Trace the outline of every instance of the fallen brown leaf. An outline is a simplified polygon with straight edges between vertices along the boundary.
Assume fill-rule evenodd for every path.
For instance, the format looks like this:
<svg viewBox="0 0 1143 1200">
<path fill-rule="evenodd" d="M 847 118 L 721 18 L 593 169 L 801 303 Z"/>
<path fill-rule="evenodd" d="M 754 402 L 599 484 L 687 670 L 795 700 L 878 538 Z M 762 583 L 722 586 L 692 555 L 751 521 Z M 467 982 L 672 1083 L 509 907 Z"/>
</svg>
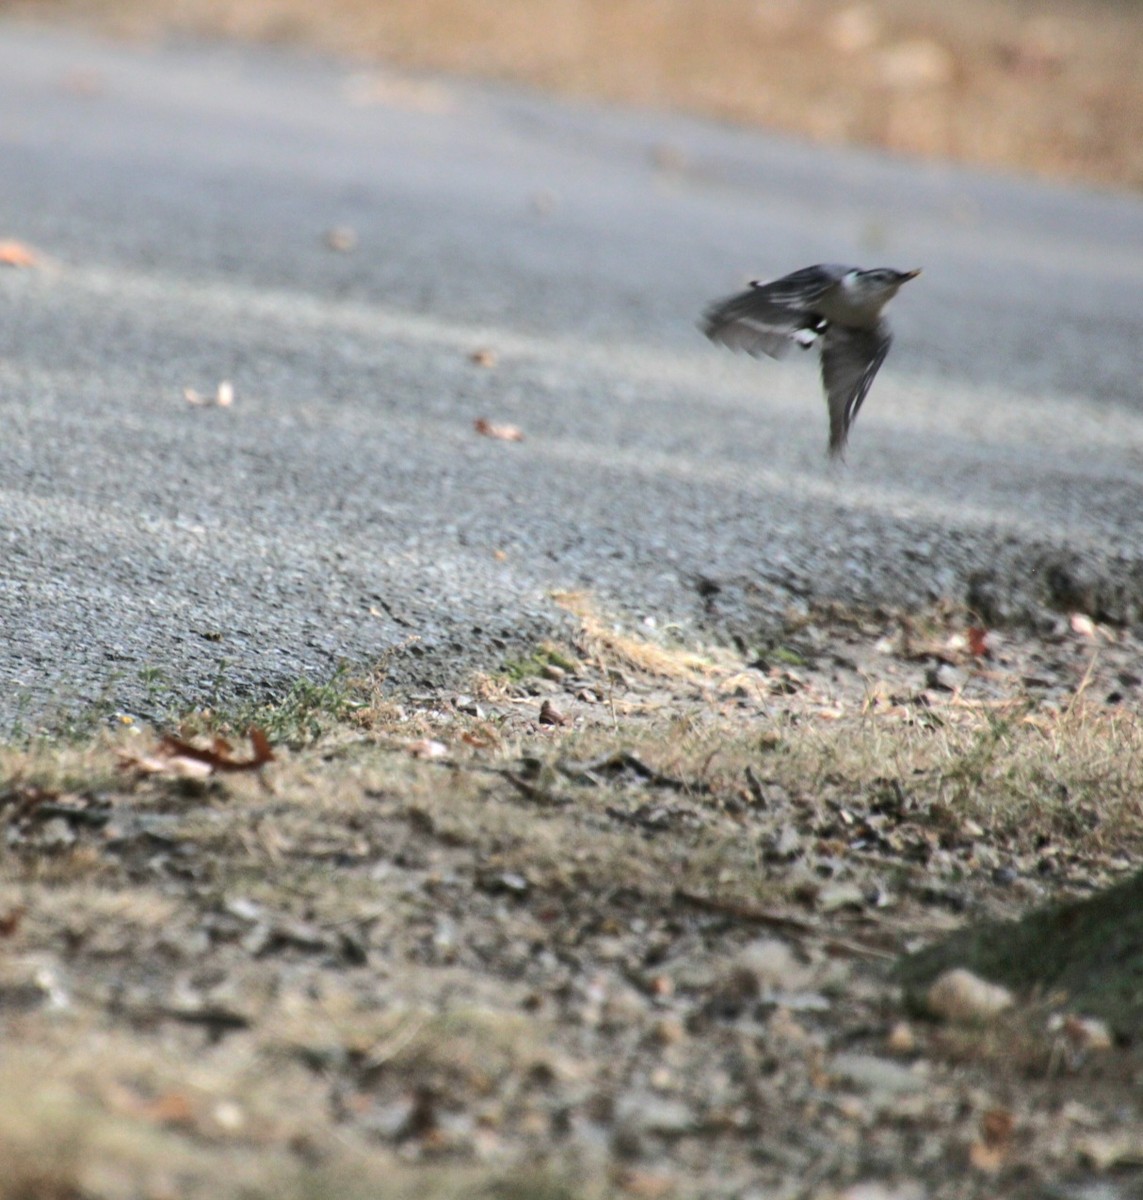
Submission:
<svg viewBox="0 0 1143 1200">
<path fill-rule="evenodd" d="M 25 244 L 17 241 L 2 241 L 0 245 L 0 265 L 22 268 L 30 268 L 38 266 L 40 262 L 39 256 L 35 251 Z"/>
<path fill-rule="evenodd" d="M 981 627 L 973 626 L 966 629 L 966 638 L 970 654 L 974 657 L 979 658 L 989 657 L 991 652 L 988 640 L 988 631 Z"/>
<path fill-rule="evenodd" d="M 504 441 L 519 442 L 524 440 L 524 434 L 517 426 L 510 424 L 499 424 L 491 422 L 484 418 L 477 418 L 474 423 L 474 429 L 480 435 Z"/>
<path fill-rule="evenodd" d="M 175 1127 L 192 1125 L 194 1121 L 194 1110 L 188 1097 L 183 1092 L 169 1091 L 156 1096 L 141 1094 L 133 1088 L 114 1082 L 107 1088 L 105 1099 L 114 1110 L 155 1124 Z"/>
<path fill-rule="evenodd" d="M 562 726 L 572 724 L 571 719 L 553 706 L 550 701 L 546 699 L 542 702 L 538 718 L 540 724 Z"/>
<path fill-rule="evenodd" d="M 188 1126 L 194 1123 L 194 1111 L 188 1097 L 183 1093 L 171 1091 L 157 1097 L 143 1110 L 142 1115 L 158 1124 L 166 1126 Z"/>
<path fill-rule="evenodd" d="M 998 1147 L 1007 1144 L 1011 1139 L 1015 1126 L 1015 1119 L 1011 1111 L 1001 1108 L 993 1108 L 986 1111 L 981 1118 L 981 1133 L 984 1143 L 989 1146 Z"/>
<path fill-rule="evenodd" d="M 206 763 L 215 771 L 242 771 L 258 769 L 274 759 L 274 753 L 264 732 L 257 728 L 251 728 L 247 734 L 253 748 L 253 756 L 248 759 L 236 759 L 232 753 L 233 747 L 225 738 L 215 737 L 210 748 L 203 748 L 170 734 L 164 736 L 160 744 L 160 751 L 172 757 L 176 756 Z"/>
<path fill-rule="evenodd" d="M 0 937 L 5 938 L 13 936 L 18 930 L 27 909 L 22 904 L 13 908 L 0 917 Z"/>
<path fill-rule="evenodd" d="M 120 769 L 144 775 L 152 774 L 191 779 L 204 779 L 217 772 L 232 772 L 257 770 L 276 757 L 263 730 L 252 728 L 247 732 L 253 751 L 251 758 L 242 759 L 234 757 L 232 745 L 224 738 L 215 736 L 210 747 L 202 747 L 171 734 L 164 735 L 153 751 L 143 754 L 120 751 Z"/>
<path fill-rule="evenodd" d="M 194 779 L 202 780 L 208 778 L 212 773 L 212 769 L 207 763 L 181 757 L 169 757 L 157 752 L 145 754 L 123 751 L 118 751 L 119 769 L 125 772 L 132 772 L 138 775 L 160 775 L 171 778 Z"/>
<path fill-rule="evenodd" d="M 461 734 L 461 740 L 466 744 L 477 749 L 488 749 L 498 747 L 501 743 L 501 739 L 494 727 L 486 724 L 473 731 L 467 731 Z"/>
</svg>

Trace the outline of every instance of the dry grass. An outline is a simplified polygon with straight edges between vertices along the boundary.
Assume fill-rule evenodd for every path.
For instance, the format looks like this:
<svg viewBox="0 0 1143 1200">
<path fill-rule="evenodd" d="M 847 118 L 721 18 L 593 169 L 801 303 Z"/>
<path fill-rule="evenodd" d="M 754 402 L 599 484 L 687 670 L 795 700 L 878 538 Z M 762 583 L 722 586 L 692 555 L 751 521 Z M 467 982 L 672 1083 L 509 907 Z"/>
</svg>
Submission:
<svg viewBox="0 0 1143 1200">
<path fill-rule="evenodd" d="M 649 640 L 646 634 L 640 637 L 625 629 L 622 623 L 601 614 L 590 596 L 584 593 L 563 592 L 555 594 L 554 601 L 561 607 L 576 617 L 580 625 L 580 644 L 584 653 L 605 674 L 614 669 L 625 669 L 681 683 L 698 683 L 717 674 L 719 659 L 724 663 L 731 661 L 726 654 L 720 654 L 709 648 L 700 655 L 684 645 Z"/>
<path fill-rule="evenodd" d="M 1049 704 L 1026 695 L 1014 670 L 1006 696 L 974 700 L 965 691 L 904 703 L 890 669 L 845 691 L 812 672 L 750 669 L 724 651 L 641 637 L 579 598 L 565 599 L 583 622 L 574 645 L 538 650 L 535 669 L 486 681 L 488 711 L 473 716 L 442 701 L 415 709 L 391 696 L 345 712 L 339 691 L 327 696 L 345 719 L 313 745 L 281 754 L 260 778 L 236 776 L 196 785 L 116 769 L 150 735 L 126 731 L 79 746 L 6 749 L 0 758 L 7 843 L 0 886 L 0 1114 L 1 1198 L 322 1195 L 585 1197 L 664 1186 L 615 1123 L 652 1079 L 704 1112 L 732 1102 L 774 1122 L 763 1063 L 780 1054 L 785 1090 L 821 1097 L 824 1047 L 866 1037 L 895 1005 L 882 968 L 896 950 L 954 925 L 944 898 L 956 891 L 967 910 L 1014 914 L 1045 893 L 1113 878 L 1143 847 L 1143 726 L 1135 713 L 1096 701 L 1097 669 Z M 830 1003 L 821 1016 L 786 1013 L 760 1046 L 705 1015 L 739 1003 L 743 971 L 730 965 L 761 931 L 779 931 Z M 935 1071 L 975 1072 L 975 1088 L 1011 1087 L 1012 1063 L 937 1031 L 927 1044 Z M 951 1178 L 975 1110 L 934 1083 L 935 1170 Z M 1037 1112 L 1059 1066 L 1027 1022 L 1012 1033 L 1030 1041 L 1017 1069 L 1042 1090 L 1007 1102 Z M 737 1136 L 718 1120 L 696 1138 L 731 1169 L 748 1170 L 760 1133 Z M 652 1156 L 680 1197 L 699 1189 L 702 1172 L 682 1137 Z M 1064 1170 L 1081 1132 L 1043 1128 L 1026 1146 L 1041 1170 Z M 780 1138 L 835 1137 L 833 1109 L 817 1100 Z M 1123 1110 L 1118 1081 L 1087 1080 L 1091 1122 Z M 554 697 L 573 719 L 563 727 L 537 724 L 539 699 Z M 718 1065 L 724 1052 L 764 1073 L 739 1084 Z M 853 1177 L 860 1143 L 841 1141 L 837 1180 Z M 600 1152 L 587 1164 L 576 1131 L 595 1129 Z M 410 752 L 430 737 L 445 755 L 427 760 Z M 1016 886 L 989 882 L 997 865 L 1013 868 Z M 873 892 L 890 897 L 884 912 L 860 900 Z M 910 1126 L 889 1123 L 877 1135 L 891 1140 Z"/>
<path fill-rule="evenodd" d="M 1134 187 L 1143 186 L 1143 8 L 1113 0 L 1060 0 L 1031 7 L 984 0 L 950 4 L 935 0 L 721 0 L 715 8 L 698 0 L 556 0 L 540 5 L 527 0 L 444 0 L 379 4 L 366 0 L 341 0 L 316 7 L 301 0 L 185 0 L 157 7 L 139 0 L 24 0 L 21 9 L 78 16 L 139 36 L 175 31 L 310 44 L 367 60 L 518 81 L 580 95 L 695 112 L 786 131 L 830 143 L 852 142 L 906 153 Z"/>
</svg>

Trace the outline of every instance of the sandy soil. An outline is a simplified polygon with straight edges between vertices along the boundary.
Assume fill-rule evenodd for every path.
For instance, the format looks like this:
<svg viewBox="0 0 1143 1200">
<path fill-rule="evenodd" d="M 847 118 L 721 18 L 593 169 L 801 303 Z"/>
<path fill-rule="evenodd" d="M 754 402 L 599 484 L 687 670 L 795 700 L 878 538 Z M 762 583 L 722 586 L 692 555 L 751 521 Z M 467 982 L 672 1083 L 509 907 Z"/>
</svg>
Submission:
<svg viewBox="0 0 1143 1200">
<path fill-rule="evenodd" d="M 339 0 L 316 6 L 304 0 L 185 0 L 157 6 L 142 0 L 21 0 L 12 10 L 83 20 L 142 38 L 180 32 L 306 44 L 372 61 L 517 81 L 575 94 L 695 112 L 802 135 L 821 142 L 861 144 L 909 154 L 1133 188 L 1143 187 L 1143 6 L 1123 0 L 1050 0 L 1046 3 L 1006 3 L 994 0 L 721 0 L 716 6 L 699 0 L 495 0 L 405 0 L 395 3 Z"/>
</svg>

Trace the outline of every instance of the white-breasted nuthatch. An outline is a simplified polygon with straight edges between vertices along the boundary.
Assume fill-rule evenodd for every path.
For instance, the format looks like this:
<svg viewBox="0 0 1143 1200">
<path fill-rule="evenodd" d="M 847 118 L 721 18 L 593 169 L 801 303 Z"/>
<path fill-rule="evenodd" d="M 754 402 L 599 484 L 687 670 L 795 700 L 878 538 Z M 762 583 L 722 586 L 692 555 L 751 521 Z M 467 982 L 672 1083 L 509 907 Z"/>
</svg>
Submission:
<svg viewBox="0 0 1143 1200">
<path fill-rule="evenodd" d="M 755 281 L 747 290 L 713 304 L 706 310 L 700 326 L 709 338 L 737 350 L 779 358 L 794 344 L 807 348 L 822 338 L 821 371 L 830 414 L 829 455 L 838 456 L 844 451 L 849 429 L 893 341 L 881 311 L 904 283 L 920 274 L 920 270 L 902 271 L 886 268 L 865 270 L 834 264 L 822 264 L 808 267 L 770 282 Z"/>
</svg>

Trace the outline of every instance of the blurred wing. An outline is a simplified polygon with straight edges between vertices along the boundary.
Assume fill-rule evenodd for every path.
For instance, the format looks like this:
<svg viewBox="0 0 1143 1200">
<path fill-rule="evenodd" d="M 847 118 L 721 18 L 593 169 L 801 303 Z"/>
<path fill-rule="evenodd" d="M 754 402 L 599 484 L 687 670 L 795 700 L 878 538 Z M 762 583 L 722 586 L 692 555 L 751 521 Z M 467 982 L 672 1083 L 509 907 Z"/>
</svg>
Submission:
<svg viewBox="0 0 1143 1200">
<path fill-rule="evenodd" d="M 796 340 L 806 346 L 813 338 L 797 338 L 798 333 L 817 324 L 812 320 L 814 307 L 828 291 L 834 287 L 847 268 L 830 265 L 820 265 L 803 269 L 775 281 L 753 283 L 749 289 L 711 305 L 706 311 L 700 326 L 708 337 L 731 348 L 755 355 L 764 354 L 777 358 L 785 354 Z"/>
<path fill-rule="evenodd" d="M 763 354 L 776 358 L 782 357 L 794 343 L 795 335 L 805 319 L 803 314 L 772 311 L 756 303 L 755 292 L 746 292 L 713 304 L 705 311 L 700 327 L 707 337 L 732 349 L 756 356 Z"/>
<path fill-rule="evenodd" d="M 817 304 L 825 293 L 832 289 L 851 268 L 835 264 L 820 264 L 805 268 L 770 282 L 758 281 L 751 284 L 751 292 L 768 305 L 784 309 L 810 310 Z"/>
<path fill-rule="evenodd" d="M 892 339 L 886 324 L 880 321 L 874 328 L 850 328 L 833 325 L 825 333 L 822 352 L 822 379 L 827 396 L 830 418 L 829 455 L 836 456 L 843 453 L 849 430 L 890 347 Z"/>
</svg>

